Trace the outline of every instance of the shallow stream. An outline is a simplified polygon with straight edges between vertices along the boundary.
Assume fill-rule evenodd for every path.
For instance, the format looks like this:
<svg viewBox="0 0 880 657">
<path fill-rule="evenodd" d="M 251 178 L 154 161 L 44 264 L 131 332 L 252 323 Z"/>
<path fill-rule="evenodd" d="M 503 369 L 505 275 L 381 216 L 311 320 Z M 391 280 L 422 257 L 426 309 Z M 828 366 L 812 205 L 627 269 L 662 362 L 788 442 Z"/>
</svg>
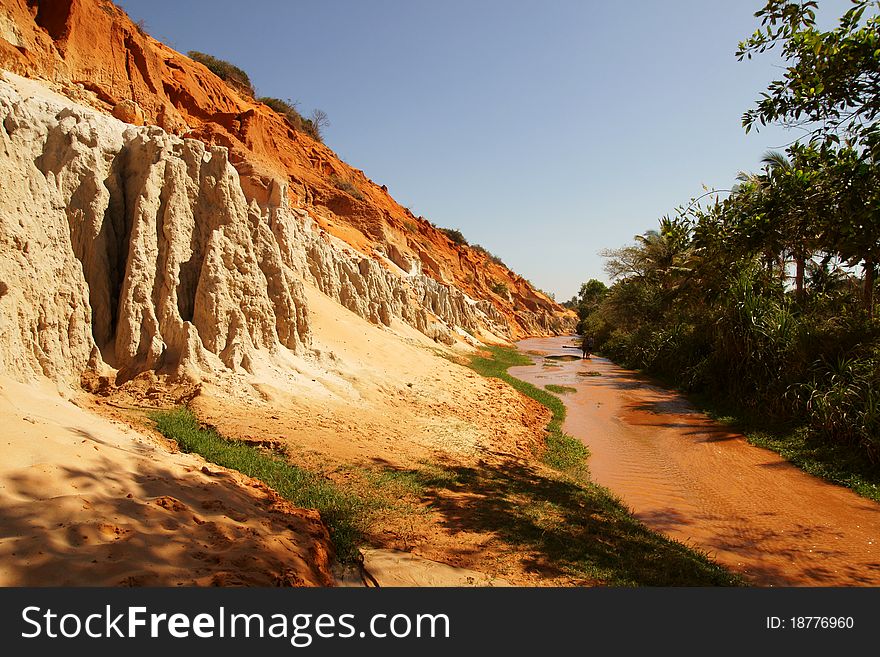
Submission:
<svg viewBox="0 0 880 657">
<path fill-rule="evenodd" d="M 535 361 L 533 365 L 510 368 L 510 374 L 540 387 L 550 384 L 574 387 L 578 392 L 560 395 L 568 409 L 564 430 L 584 442 L 592 452 L 589 462 L 592 478 L 618 495 L 638 518 L 654 529 L 708 553 L 719 562 L 760 585 L 852 586 L 861 585 L 880 586 L 880 505 L 846 489 L 805 474 L 773 452 L 750 445 L 744 437 L 716 423 L 690 405 L 686 399 L 598 356 L 583 360 L 579 351 L 564 346 L 573 344 L 569 337 L 522 340 L 517 347 Z M 547 357 L 576 354 L 575 360 Z"/>
</svg>

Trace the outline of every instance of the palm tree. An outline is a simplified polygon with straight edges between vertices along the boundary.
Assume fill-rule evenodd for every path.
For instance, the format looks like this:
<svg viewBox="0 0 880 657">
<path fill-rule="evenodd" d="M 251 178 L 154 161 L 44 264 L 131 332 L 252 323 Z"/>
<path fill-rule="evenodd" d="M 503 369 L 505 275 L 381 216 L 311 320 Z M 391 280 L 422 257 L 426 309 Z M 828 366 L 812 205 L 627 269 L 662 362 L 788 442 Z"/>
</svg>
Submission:
<svg viewBox="0 0 880 657">
<path fill-rule="evenodd" d="M 726 212 L 732 219 L 739 236 L 737 241 L 747 250 L 761 253 L 765 268 L 770 276 L 774 276 L 774 269 L 778 264 L 780 273 L 784 276 L 784 239 L 780 222 L 775 220 L 777 213 L 777 204 L 772 191 L 769 173 L 766 168 L 760 173 L 740 171 L 736 177 L 737 182 L 733 188 Z"/>
<path fill-rule="evenodd" d="M 784 245 L 791 254 L 795 263 L 795 279 L 796 297 L 801 301 L 804 296 L 804 283 L 807 258 L 811 257 L 816 237 L 814 203 L 816 196 L 810 188 L 815 176 L 809 168 L 796 166 L 784 153 L 770 150 L 765 153 L 761 161 L 765 166 L 768 188 L 781 229 Z"/>
</svg>

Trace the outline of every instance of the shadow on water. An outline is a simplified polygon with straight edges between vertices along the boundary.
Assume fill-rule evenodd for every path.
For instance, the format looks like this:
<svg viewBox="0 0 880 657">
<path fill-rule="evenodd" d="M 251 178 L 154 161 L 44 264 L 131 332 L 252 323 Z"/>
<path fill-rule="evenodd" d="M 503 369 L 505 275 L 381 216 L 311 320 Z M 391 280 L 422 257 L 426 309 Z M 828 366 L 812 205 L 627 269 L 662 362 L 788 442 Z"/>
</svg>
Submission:
<svg viewBox="0 0 880 657">
<path fill-rule="evenodd" d="M 848 500 L 823 482 L 807 479 L 789 463 L 748 444 L 741 434 L 709 418 L 680 394 L 639 373 L 626 370 L 603 358 L 594 358 L 583 365 L 571 364 L 546 382 L 576 381 L 579 392 L 562 398 L 569 410 L 578 409 L 577 424 L 570 430 L 590 445 L 595 457 L 601 454 L 603 471 L 618 473 L 609 478 L 636 508 L 638 518 L 651 528 L 695 545 L 761 585 L 877 585 L 880 580 L 880 558 L 876 545 L 876 520 L 880 505 L 860 498 Z M 526 343 L 555 353 L 553 342 L 534 340 Z M 600 377 L 576 376 L 588 370 L 600 372 Z"/>
</svg>

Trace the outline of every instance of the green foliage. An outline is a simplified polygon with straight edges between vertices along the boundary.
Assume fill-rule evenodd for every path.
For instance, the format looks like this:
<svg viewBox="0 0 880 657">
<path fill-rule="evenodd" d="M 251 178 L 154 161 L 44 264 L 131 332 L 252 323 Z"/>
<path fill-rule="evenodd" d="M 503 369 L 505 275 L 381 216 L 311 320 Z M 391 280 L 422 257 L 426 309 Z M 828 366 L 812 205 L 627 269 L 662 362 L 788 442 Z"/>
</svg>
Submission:
<svg viewBox="0 0 880 657">
<path fill-rule="evenodd" d="M 599 350 L 624 365 L 639 368 L 689 390 L 731 403 L 739 411 L 799 429 L 807 440 L 847 450 L 873 462 L 880 461 L 880 326 L 873 317 L 877 264 L 880 259 L 880 165 L 876 119 L 880 110 L 880 2 L 855 0 L 835 29 L 824 33 L 815 27 L 816 2 L 768 1 L 759 13 L 763 27 L 740 46 L 740 58 L 778 46 L 789 67 L 744 119 L 747 130 L 757 123 L 778 122 L 807 128 L 811 142 L 764 154 L 758 173 L 740 173 L 724 202 L 718 193 L 706 207 L 696 199 L 627 246 L 606 252 L 608 273 L 616 282 L 591 313 L 581 320 L 581 328 L 596 336 Z"/>
<path fill-rule="evenodd" d="M 482 246 L 478 244 L 473 244 L 469 246 L 474 250 L 487 256 L 490 261 L 500 266 L 507 268 L 506 264 L 503 261 L 500 257 L 492 253 Z"/>
<path fill-rule="evenodd" d="M 582 284 L 579 293 L 562 305 L 577 312 L 579 320 L 576 330 L 578 334 L 595 336 L 602 327 L 595 322 L 591 323 L 587 320 L 598 308 L 608 291 L 608 287 L 602 282 L 596 279 L 592 279 Z"/>
<path fill-rule="evenodd" d="M 263 481 L 280 495 L 298 506 L 317 509 L 328 527 L 339 559 L 343 561 L 354 559 L 363 536 L 365 514 L 368 510 L 365 502 L 328 480 L 241 442 L 226 438 L 211 428 L 203 428 L 196 417 L 188 408 L 182 408 L 154 413 L 150 416 L 162 434 L 178 443 L 182 451 L 196 453 L 209 461 Z"/>
<path fill-rule="evenodd" d="M 839 143 L 841 138 L 868 142 L 877 137 L 876 119 L 880 110 L 880 19 L 877 14 L 880 4 L 877 0 L 853 0 L 852 7 L 841 16 L 833 30 L 823 31 L 816 26 L 816 10 L 818 5 L 816 1 L 769 0 L 755 15 L 761 19 L 761 27 L 749 38 L 740 43 L 737 56 L 741 59 L 779 46 L 782 57 L 788 62 L 782 79 L 773 81 L 754 109 L 745 113 L 743 123 L 747 131 L 757 123 L 763 125 L 774 122 L 807 127 L 815 138 L 823 141 L 827 145 Z"/>
<path fill-rule="evenodd" d="M 756 431 L 746 432 L 749 442 L 761 447 L 775 451 L 808 473 L 836 484 L 850 488 L 858 494 L 880 503 L 880 468 L 849 445 L 818 440 L 809 431 L 799 430 L 778 432 Z"/>
<path fill-rule="evenodd" d="M 595 310 L 582 321 L 583 329 L 596 337 L 598 350 L 624 365 L 638 368 L 693 391 L 728 399 L 741 409 L 781 421 L 804 425 L 807 431 L 821 440 L 846 444 L 874 460 L 880 456 L 877 442 L 880 398 L 873 393 L 880 381 L 875 365 L 880 329 L 870 312 L 874 303 L 854 294 L 853 272 L 847 272 L 844 246 L 856 238 L 840 232 L 848 224 L 841 216 L 850 206 L 839 203 L 840 193 L 824 180 L 835 177 L 836 162 L 794 148 L 791 161 L 775 155 L 757 184 L 738 189 L 723 203 L 661 225 L 660 231 L 649 231 L 633 245 L 608 253 L 618 279 Z M 794 286 L 790 286 L 787 259 L 794 260 Z M 848 367 L 831 372 L 827 363 L 848 362 Z M 807 188 L 814 198 L 797 202 Z M 863 282 L 873 292 L 873 279 Z M 830 263 L 844 263 L 833 270 Z"/>
<path fill-rule="evenodd" d="M 285 117 L 289 124 L 296 130 L 307 134 L 317 141 L 321 141 L 322 137 L 318 126 L 310 119 L 304 118 L 297 109 L 295 102 L 289 99 L 286 101 L 276 98 L 270 97 L 261 97 L 256 100 L 268 106 L 277 113 Z"/>
<path fill-rule="evenodd" d="M 330 182 L 338 189 L 346 193 L 359 200 L 363 200 L 364 197 L 361 191 L 349 180 L 334 174 L 330 176 Z"/>
<path fill-rule="evenodd" d="M 577 389 L 573 387 L 551 384 L 545 385 L 545 389 L 552 393 L 559 394 L 565 394 L 570 393 L 577 392 Z"/>
<path fill-rule="evenodd" d="M 208 54 L 197 51 L 189 51 L 187 54 L 191 59 L 204 65 L 213 73 L 219 77 L 231 87 L 240 92 L 250 97 L 255 97 L 255 91 L 249 77 L 245 71 L 229 62 L 220 59 Z"/>
<path fill-rule="evenodd" d="M 839 443 L 862 446 L 873 462 L 880 460 L 880 380 L 879 363 L 876 353 L 867 358 L 841 356 L 834 362 L 819 362 L 813 366 L 812 377 L 806 382 L 794 386 L 793 391 L 801 404 L 807 421 L 806 426 L 813 435 L 821 435 Z"/>
</svg>

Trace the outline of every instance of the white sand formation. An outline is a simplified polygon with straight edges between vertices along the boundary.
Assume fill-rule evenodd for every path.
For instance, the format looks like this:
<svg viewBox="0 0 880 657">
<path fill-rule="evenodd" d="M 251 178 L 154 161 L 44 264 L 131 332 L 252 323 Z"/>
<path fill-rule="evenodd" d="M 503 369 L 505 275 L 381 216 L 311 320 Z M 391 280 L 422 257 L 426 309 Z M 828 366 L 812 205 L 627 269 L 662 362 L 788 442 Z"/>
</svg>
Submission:
<svg viewBox="0 0 880 657">
<path fill-rule="evenodd" d="M 0 84 L 0 304 L 0 371 L 24 381 L 36 374 L 71 383 L 83 370 L 108 364 L 119 371 L 117 381 L 125 381 L 146 369 L 196 380 L 218 370 L 251 371 L 256 351 L 266 359 L 284 348 L 298 354 L 310 348 L 311 337 L 303 282 L 310 283 L 347 308 L 374 323 L 388 325 L 396 317 L 441 342 L 504 337 L 509 331 L 505 318 L 489 302 L 472 300 L 460 291 L 422 274 L 416 263 L 394 262 L 380 253 L 362 254 L 318 229 L 305 210 L 288 207 L 283 183 L 275 182 L 268 207 L 247 199 L 225 149 L 173 136 L 154 126 L 134 127 L 58 96 L 38 83 L 8 74 Z"/>
</svg>

